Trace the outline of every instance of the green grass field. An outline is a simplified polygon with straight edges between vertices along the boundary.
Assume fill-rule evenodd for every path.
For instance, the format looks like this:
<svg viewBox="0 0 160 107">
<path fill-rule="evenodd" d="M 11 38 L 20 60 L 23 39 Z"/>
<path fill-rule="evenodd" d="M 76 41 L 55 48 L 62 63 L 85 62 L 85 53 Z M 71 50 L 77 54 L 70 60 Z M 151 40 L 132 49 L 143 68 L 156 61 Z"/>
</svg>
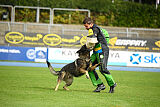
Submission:
<svg viewBox="0 0 160 107">
<path fill-rule="evenodd" d="M 63 90 L 64 81 L 60 85 L 59 89 L 56 93 L 53 89 L 56 84 L 57 77 L 52 75 L 47 68 L 29 67 L 18 67 L 4 66 L 0 66 L 0 107 L 160 107 L 160 73 L 154 72 L 138 72 L 116 71 L 110 71 L 112 75 L 117 83 L 117 87 L 115 89 L 115 93 L 111 94 L 105 92 L 109 92 L 109 88 L 104 78 L 100 73 L 99 76 L 105 84 L 107 88 L 99 93 L 92 92 L 96 87 L 92 86 L 91 81 L 83 76 L 78 78 L 74 78 L 74 83 L 68 88 L 71 90 L 67 91 Z"/>
</svg>

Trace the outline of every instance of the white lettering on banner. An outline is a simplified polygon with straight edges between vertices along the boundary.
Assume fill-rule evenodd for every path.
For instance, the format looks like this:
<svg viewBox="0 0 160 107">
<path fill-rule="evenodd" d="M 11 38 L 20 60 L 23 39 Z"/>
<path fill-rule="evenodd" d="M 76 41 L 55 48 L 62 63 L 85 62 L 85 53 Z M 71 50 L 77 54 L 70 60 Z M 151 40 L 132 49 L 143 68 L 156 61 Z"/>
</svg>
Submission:
<svg viewBox="0 0 160 107">
<path fill-rule="evenodd" d="M 126 63 L 128 60 L 127 56 L 128 58 L 128 56 L 125 51 L 116 51 L 110 50 L 109 55 L 109 57 L 108 62 L 117 63 Z"/>
<path fill-rule="evenodd" d="M 12 49 L 0 49 L 0 52 L 5 53 L 19 53 L 20 54 L 21 53 L 20 50 Z"/>
<path fill-rule="evenodd" d="M 123 39 L 122 41 L 122 39 L 118 39 L 116 42 L 116 45 L 121 45 L 128 46 L 126 45 L 133 46 L 146 46 L 147 40 L 127 40 Z"/>
<path fill-rule="evenodd" d="M 8 49 L 0 49 L 0 52 L 4 53 L 8 53 Z"/>
<path fill-rule="evenodd" d="M 77 57 L 78 59 L 78 54 L 76 54 L 76 53 L 78 49 L 63 48 L 49 48 L 48 51 L 49 49 L 48 54 L 48 59 L 54 61 L 52 60 L 57 61 L 58 61 L 62 63 L 66 63 L 63 61 L 74 61 Z"/>
<path fill-rule="evenodd" d="M 76 56 L 76 54 L 77 56 L 76 51 L 66 50 L 62 50 L 62 56 Z"/>
<path fill-rule="evenodd" d="M 22 53 L 18 50 L 14 49 L 10 49 L 9 52 L 10 53 Z"/>
<path fill-rule="evenodd" d="M 120 58 L 120 57 L 119 53 L 110 53 L 110 57 L 115 58 Z"/>
</svg>

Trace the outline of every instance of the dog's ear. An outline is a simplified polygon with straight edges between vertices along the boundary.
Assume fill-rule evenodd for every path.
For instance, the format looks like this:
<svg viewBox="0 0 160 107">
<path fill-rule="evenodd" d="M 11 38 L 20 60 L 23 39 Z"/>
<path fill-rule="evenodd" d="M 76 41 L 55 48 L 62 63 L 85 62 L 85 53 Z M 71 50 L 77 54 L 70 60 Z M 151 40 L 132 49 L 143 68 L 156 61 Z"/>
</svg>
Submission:
<svg viewBox="0 0 160 107">
<path fill-rule="evenodd" d="M 90 49 L 87 48 L 86 45 L 84 45 L 75 53 L 79 53 L 90 52 Z"/>
</svg>

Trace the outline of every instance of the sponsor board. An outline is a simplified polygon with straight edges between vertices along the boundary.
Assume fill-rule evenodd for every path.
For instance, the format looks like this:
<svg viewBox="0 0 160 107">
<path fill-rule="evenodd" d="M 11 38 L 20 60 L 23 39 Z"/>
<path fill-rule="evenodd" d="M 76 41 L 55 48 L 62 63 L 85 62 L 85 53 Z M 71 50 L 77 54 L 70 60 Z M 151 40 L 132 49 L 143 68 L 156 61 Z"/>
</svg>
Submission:
<svg viewBox="0 0 160 107">
<path fill-rule="evenodd" d="M 14 47 L 0 46 L 0 60 L 8 60 L 23 61 L 34 61 L 34 58 L 32 57 L 34 57 L 32 49 L 33 51 L 34 49 L 35 48 L 20 47 Z"/>
<path fill-rule="evenodd" d="M 111 37 L 109 43 L 109 48 L 114 50 L 114 49 L 118 50 L 116 49 L 121 50 L 131 50 L 129 51 L 137 50 L 135 51 L 139 50 L 139 51 L 158 52 L 160 51 L 160 39 L 153 39 L 139 38 L 135 38 L 119 37 Z"/>
<path fill-rule="evenodd" d="M 139 52 L 123 51 L 110 51 L 110 53 L 108 61 L 108 65 L 126 66 L 142 67 L 160 67 L 160 55 L 159 53 L 147 52 Z"/>
<path fill-rule="evenodd" d="M 34 58 L 35 62 L 46 62 L 47 56 L 47 48 L 43 47 L 35 47 L 35 60 Z"/>
<path fill-rule="evenodd" d="M 78 54 L 76 54 L 76 53 L 78 49 L 74 49 L 64 48 L 49 48 L 48 51 L 48 59 L 50 62 L 59 63 L 68 63 L 73 62 L 77 57 L 78 59 Z"/>
<path fill-rule="evenodd" d="M 127 55 L 126 56 L 125 51 L 114 51 L 110 50 L 109 52 L 108 65 L 114 65 L 121 66 L 125 66 L 127 65 L 126 61 L 127 63 L 127 57 L 126 59 Z"/>
<path fill-rule="evenodd" d="M 123 51 L 116 51 L 110 50 L 109 54 L 108 65 L 121 66 L 127 66 L 144 67 L 160 67 L 160 55 L 159 53 L 143 52 L 139 52 Z M 51 62 L 58 63 L 68 63 L 73 62 L 77 57 L 78 59 L 78 54 L 77 56 L 76 51 L 79 49 L 62 48 L 49 48 L 48 56 L 48 60 Z"/>
<path fill-rule="evenodd" d="M 81 45 L 85 44 L 86 40 L 85 37 L 84 37 L 80 35 L 74 36 L 66 35 L 50 34 L 36 33 L 32 33 L 16 32 L 6 32 L 5 37 L 5 41 L 6 43 L 17 44 L 35 45 L 40 46 L 45 46 L 60 47 L 58 46 L 65 47 L 81 47 Z"/>
<path fill-rule="evenodd" d="M 128 63 L 127 61 L 127 66 L 133 66 L 148 67 L 160 67 L 160 54 L 158 53 L 144 52 L 130 52 L 128 53 L 130 57 L 129 58 Z"/>
<path fill-rule="evenodd" d="M 15 32 L 6 32 L 5 37 L 5 41 L 6 43 L 15 44 L 20 44 L 42 46 L 48 46 L 57 48 L 60 47 L 70 48 L 71 47 L 79 48 L 80 47 L 86 43 L 86 39 L 85 36 L 81 36 L 82 34 L 77 35 L 73 36 L 69 35 L 49 34 L 37 33 L 33 33 Z M 114 49 L 123 51 L 127 50 L 132 51 L 138 50 L 139 51 L 156 52 L 160 52 L 160 39 L 156 39 L 154 38 L 150 39 L 144 38 L 136 38 L 120 37 L 114 36 L 116 37 L 110 37 L 109 44 L 110 49 L 114 50 L 116 50 Z"/>
<path fill-rule="evenodd" d="M 49 49 L 48 54 L 48 59 L 50 62 L 59 63 L 68 63 L 73 62 L 77 57 L 78 59 L 78 54 L 76 54 L 76 52 L 78 49 L 62 48 L 49 48 L 48 51 Z M 115 51 L 110 51 L 109 55 L 108 64 L 109 65 L 115 65 L 122 66 L 126 66 L 127 58 L 125 61 L 124 58 L 125 57 L 127 56 L 124 54 L 126 52 L 122 51 L 123 52 Z M 92 52 L 91 53 L 92 55 Z"/>
<path fill-rule="evenodd" d="M 8 60 L 23 61 L 33 61 L 40 62 L 44 62 L 46 61 L 47 53 L 47 48 L 35 47 L 36 48 L 32 47 L 12 47 L 4 46 L 0 46 L 0 60 Z"/>
<path fill-rule="evenodd" d="M 44 62 L 48 59 L 50 62 L 59 63 L 68 63 L 73 62 L 77 57 L 78 59 L 78 54 L 76 54 L 76 53 L 78 49 L 64 48 L 48 48 L 48 49 L 44 47 L 14 47 L 0 46 L 0 60 L 6 60 L 25 61 L 31 61 L 40 62 Z M 160 55 L 159 53 L 147 52 L 140 52 L 122 51 L 115 51 L 111 50 L 109 54 L 108 65 L 122 66 L 126 66 L 143 67 L 160 67 Z"/>
<path fill-rule="evenodd" d="M 108 65 L 126 66 L 142 67 L 160 67 L 160 55 L 159 53 L 147 52 L 140 52 L 124 51 L 110 51 L 110 53 L 108 61 Z"/>
</svg>

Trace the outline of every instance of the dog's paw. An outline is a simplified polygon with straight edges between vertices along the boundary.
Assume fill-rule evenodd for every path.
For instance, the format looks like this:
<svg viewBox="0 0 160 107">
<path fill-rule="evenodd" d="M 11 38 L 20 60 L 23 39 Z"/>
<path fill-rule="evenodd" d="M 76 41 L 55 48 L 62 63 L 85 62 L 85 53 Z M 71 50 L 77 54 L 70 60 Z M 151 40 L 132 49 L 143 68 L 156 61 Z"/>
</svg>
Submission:
<svg viewBox="0 0 160 107">
<path fill-rule="evenodd" d="M 89 78 L 89 74 L 87 72 L 86 77 L 88 80 Z"/>
<path fill-rule="evenodd" d="M 54 90 L 56 91 L 59 90 L 55 88 Z"/>
<path fill-rule="evenodd" d="M 86 78 L 89 79 L 89 76 L 86 75 Z"/>
</svg>

